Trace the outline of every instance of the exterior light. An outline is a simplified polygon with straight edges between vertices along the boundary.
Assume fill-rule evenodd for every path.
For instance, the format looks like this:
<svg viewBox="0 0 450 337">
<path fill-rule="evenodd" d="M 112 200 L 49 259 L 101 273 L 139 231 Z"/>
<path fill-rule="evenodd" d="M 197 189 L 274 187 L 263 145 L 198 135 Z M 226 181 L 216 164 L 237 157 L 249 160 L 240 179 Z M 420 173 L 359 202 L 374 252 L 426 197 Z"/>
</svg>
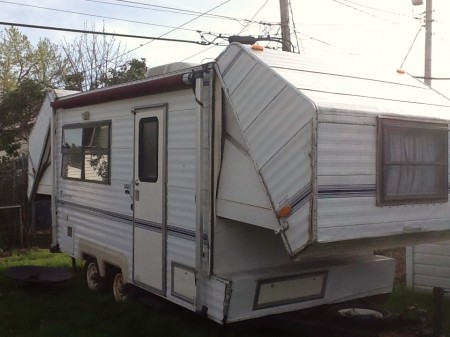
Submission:
<svg viewBox="0 0 450 337">
<path fill-rule="evenodd" d="M 90 118 L 90 112 L 88 111 L 86 111 L 82 113 L 81 116 L 83 120 L 89 120 Z"/>
</svg>

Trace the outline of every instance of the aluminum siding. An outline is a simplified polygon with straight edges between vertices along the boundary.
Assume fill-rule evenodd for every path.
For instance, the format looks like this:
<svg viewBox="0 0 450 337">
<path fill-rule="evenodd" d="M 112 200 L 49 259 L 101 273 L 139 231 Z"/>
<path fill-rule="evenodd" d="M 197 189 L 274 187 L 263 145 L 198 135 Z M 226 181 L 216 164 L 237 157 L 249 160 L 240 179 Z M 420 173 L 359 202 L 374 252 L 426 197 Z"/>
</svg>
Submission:
<svg viewBox="0 0 450 337">
<path fill-rule="evenodd" d="M 311 190 L 313 170 L 312 158 L 313 140 L 313 130 L 311 121 L 315 113 L 315 106 L 311 101 L 269 67 L 271 60 L 265 59 L 269 66 L 259 60 L 260 54 L 251 52 L 239 45 L 231 45 L 217 60 L 217 69 L 221 77 L 225 92 L 227 93 L 253 160 L 256 169 L 259 173 L 269 196 L 274 212 L 286 204 L 292 204 L 300 192 L 307 187 Z M 310 211 L 302 208 L 303 215 L 293 214 L 284 220 L 289 229 L 283 234 L 289 254 L 302 248 L 311 240 L 309 235 L 311 226 Z M 296 207 L 294 212 L 299 212 L 300 207 Z M 301 223 L 294 222 L 301 219 Z"/>
<path fill-rule="evenodd" d="M 90 121 L 111 120 L 112 149 L 111 154 L 111 185 L 63 179 L 58 175 L 58 239 L 62 244 L 64 250 L 71 255 L 77 256 L 78 244 L 81 238 L 99 245 L 106 246 L 128 257 L 131 276 L 132 256 L 132 212 L 130 207 L 132 201 L 129 195 L 125 193 L 125 185 L 132 181 L 133 167 L 133 139 L 134 117 L 130 112 L 133 108 L 158 104 L 168 104 L 168 131 L 167 224 L 168 228 L 167 269 L 169 274 L 172 261 L 191 267 L 195 266 L 195 127 L 197 104 L 193 99 L 192 89 L 173 93 L 161 94 L 59 111 L 58 116 L 57 151 L 57 172 L 61 172 L 61 137 L 63 124 L 82 123 L 81 112 L 90 111 Z M 67 236 L 67 225 L 73 226 L 73 251 Z M 204 130 L 208 130 L 208 114 L 205 113 Z M 168 276 L 166 289 L 170 289 L 170 274 Z M 206 131 L 205 149 L 208 145 L 208 132 Z M 205 112 L 210 108 L 206 103 Z M 208 102 L 208 93 L 204 100 Z M 205 161 L 209 160 L 205 154 Z M 223 304 L 223 297 L 219 303 Z"/>
<path fill-rule="evenodd" d="M 405 205 L 394 207 L 377 207 L 376 202 L 376 150 L 377 146 L 376 131 L 376 117 L 340 111 L 333 114 L 319 114 L 318 133 L 317 170 L 318 191 L 317 210 L 317 230 L 319 242 L 325 242 L 403 234 L 415 228 L 424 231 L 446 230 L 450 219 L 447 204 L 431 204 Z"/>
<path fill-rule="evenodd" d="M 436 243 L 420 245 L 412 247 L 412 254 L 408 255 L 407 268 L 407 273 L 410 277 L 408 286 L 423 288 L 441 287 L 448 291 L 450 290 L 450 242 L 448 241 Z"/>
<path fill-rule="evenodd" d="M 47 92 L 34 125 L 28 141 L 28 157 L 29 155 L 28 164 L 28 182 L 27 195 L 30 199 L 35 183 L 40 183 L 35 181 L 35 175 L 40 167 L 43 163 L 44 158 L 42 158 L 46 144 L 47 136 L 50 132 L 50 123 L 53 110 L 50 104 L 58 97 L 61 97 L 75 93 L 74 91 L 62 90 L 54 90 L 52 89 Z"/>
</svg>

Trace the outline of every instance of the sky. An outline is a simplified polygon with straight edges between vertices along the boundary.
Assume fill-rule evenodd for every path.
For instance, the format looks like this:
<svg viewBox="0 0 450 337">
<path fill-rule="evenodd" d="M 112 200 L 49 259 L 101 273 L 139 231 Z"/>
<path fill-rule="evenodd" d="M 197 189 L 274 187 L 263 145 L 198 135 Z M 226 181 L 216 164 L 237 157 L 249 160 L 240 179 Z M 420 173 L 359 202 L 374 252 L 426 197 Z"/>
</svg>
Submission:
<svg viewBox="0 0 450 337">
<path fill-rule="evenodd" d="M 0 22 L 48 26 L 73 29 L 104 30 L 111 33 L 186 40 L 196 42 L 207 41 L 217 43 L 221 46 L 174 42 L 167 42 L 138 38 L 115 38 L 132 58 L 145 58 L 148 67 L 179 61 L 197 63 L 208 62 L 217 57 L 227 44 L 227 37 L 231 35 L 280 36 L 280 17 L 279 0 L 168 0 L 0 0 Z M 400 67 L 414 76 L 423 76 L 425 35 L 424 20 L 425 5 L 413 6 L 410 0 L 291 0 L 290 18 L 291 38 L 297 52 L 310 56 L 319 55 L 332 58 L 336 53 L 341 57 L 347 55 L 360 55 L 369 65 L 374 64 L 396 71 Z M 450 0 L 433 0 L 433 26 L 432 77 L 450 78 Z M 33 42 L 46 37 L 56 44 L 64 40 L 71 42 L 80 34 L 18 27 Z M 450 80 L 433 80 L 432 87 L 450 97 Z M 266 47 L 279 48 L 280 44 L 263 42 Z"/>
</svg>

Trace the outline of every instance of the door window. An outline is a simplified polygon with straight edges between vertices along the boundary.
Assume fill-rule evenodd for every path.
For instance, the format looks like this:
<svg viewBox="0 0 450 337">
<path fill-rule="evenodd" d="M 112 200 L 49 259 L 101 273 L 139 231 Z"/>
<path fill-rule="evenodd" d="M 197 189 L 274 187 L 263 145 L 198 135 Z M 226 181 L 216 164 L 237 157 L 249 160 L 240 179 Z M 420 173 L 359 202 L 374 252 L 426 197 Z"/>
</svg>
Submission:
<svg viewBox="0 0 450 337">
<path fill-rule="evenodd" d="M 159 126 L 157 117 L 142 118 L 139 123 L 139 149 L 138 168 L 139 180 L 145 182 L 156 182 L 158 179 L 158 130 Z"/>
</svg>

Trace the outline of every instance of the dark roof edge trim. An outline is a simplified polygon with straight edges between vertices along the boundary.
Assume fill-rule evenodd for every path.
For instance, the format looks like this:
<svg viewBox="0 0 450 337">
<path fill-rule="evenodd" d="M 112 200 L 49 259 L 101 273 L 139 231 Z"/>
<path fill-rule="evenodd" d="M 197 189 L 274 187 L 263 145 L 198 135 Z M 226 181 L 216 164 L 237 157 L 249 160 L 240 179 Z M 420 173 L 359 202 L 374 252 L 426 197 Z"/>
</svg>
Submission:
<svg viewBox="0 0 450 337">
<path fill-rule="evenodd" d="M 180 90 L 188 87 L 188 84 L 183 79 L 184 74 L 179 74 L 150 80 L 145 80 L 131 83 L 119 86 L 115 86 L 63 97 L 53 102 L 52 107 L 57 109 L 60 108 L 74 108 L 103 103 L 125 99 L 138 97 L 165 92 Z"/>
</svg>

